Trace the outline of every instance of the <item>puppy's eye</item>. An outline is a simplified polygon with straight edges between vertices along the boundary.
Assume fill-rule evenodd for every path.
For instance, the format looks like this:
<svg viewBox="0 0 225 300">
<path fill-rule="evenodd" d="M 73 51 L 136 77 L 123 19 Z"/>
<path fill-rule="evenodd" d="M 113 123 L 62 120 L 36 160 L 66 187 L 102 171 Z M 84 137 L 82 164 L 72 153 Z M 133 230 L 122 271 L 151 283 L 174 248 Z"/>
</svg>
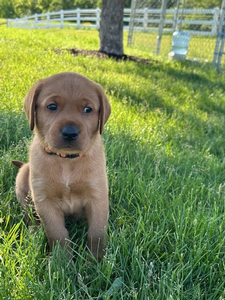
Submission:
<svg viewBox="0 0 225 300">
<path fill-rule="evenodd" d="M 51 104 L 47 106 L 48 110 L 52 111 L 56 111 L 57 109 L 57 105 L 55 104 Z"/>
<path fill-rule="evenodd" d="M 92 108 L 88 107 L 85 107 L 83 112 L 86 114 L 88 114 L 92 112 Z"/>
</svg>

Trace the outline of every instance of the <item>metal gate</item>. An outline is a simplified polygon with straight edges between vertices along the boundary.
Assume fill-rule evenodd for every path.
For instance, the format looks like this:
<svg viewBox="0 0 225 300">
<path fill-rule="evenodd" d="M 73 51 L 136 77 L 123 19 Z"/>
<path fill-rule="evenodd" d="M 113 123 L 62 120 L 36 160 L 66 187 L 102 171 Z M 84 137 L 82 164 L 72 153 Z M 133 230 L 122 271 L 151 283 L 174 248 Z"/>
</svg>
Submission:
<svg viewBox="0 0 225 300">
<path fill-rule="evenodd" d="M 158 54 L 165 57 L 171 52 L 172 40 L 172 35 L 174 31 L 185 31 L 189 33 L 191 37 L 187 55 L 187 59 L 194 60 L 211 64 L 221 70 L 225 64 L 225 56 L 223 56 L 223 51 L 225 40 L 225 28 L 224 24 L 225 8 L 225 0 L 221 0 L 221 8 L 203 8 L 195 9 L 190 7 L 189 1 L 181 0 L 174 1 L 160 0 L 150 1 L 152 0 L 132 0 L 130 25 L 128 35 L 128 46 L 133 47 L 139 47 L 148 53 L 154 55 Z"/>
<path fill-rule="evenodd" d="M 216 43 L 215 48 L 213 61 L 213 65 L 215 68 L 216 66 L 218 71 L 221 71 L 221 67 L 222 55 L 224 55 L 225 54 L 224 51 L 225 33 L 225 26 L 224 22 L 225 12 L 225 0 L 223 0 L 220 16 L 219 27 Z"/>
</svg>

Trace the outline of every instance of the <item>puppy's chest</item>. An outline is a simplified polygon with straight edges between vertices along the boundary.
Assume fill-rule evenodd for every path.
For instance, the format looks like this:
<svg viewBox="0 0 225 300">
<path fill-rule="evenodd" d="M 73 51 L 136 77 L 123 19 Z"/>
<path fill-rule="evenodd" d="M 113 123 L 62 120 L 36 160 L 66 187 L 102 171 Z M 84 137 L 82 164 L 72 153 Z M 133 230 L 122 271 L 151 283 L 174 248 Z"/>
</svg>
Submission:
<svg viewBox="0 0 225 300">
<path fill-rule="evenodd" d="M 91 200 L 96 197 L 96 176 L 93 176 L 92 168 L 87 165 L 82 164 L 77 161 L 76 164 L 69 161 L 62 164 L 48 164 L 48 162 L 42 165 L 43 167 L 42 171 L 37 173 L 35 167 L 31 175 L 31 179 L 34 194 L 35 198 L 35 201 L 40 202 L 44 201 L 47 199 L 56 203 L 60 206 L 65 213 L 70 214 L 74 212 L 79 211 L 86 206 L 87 202 Z"/>
<path fill-rule="evenodd" d="M 86 198 L 88 193 L 89 195 L 91 191 L 91 189 L 90 184 L 88 180 L 82 180 L 79 178 L 78 178 L 73 174 L 66 173 L 62 173 L 60 177 L 59 176 L 58 188 L 61 192 L 61 197 L 64 198 L 71 200 L 78 197 L 81 198 Z"/>
<path fill-rule="evenodd" d="M 63 196 L 69 198 L 79 196 L 84 196 L 85 192 L 88 188 L 88 186 L 87 182 L 80 181 L 75 178 L 72 177 L 67 175 L 63 175 L 65 176 L 61 176 L 59 183 L 60 188 L 62 192 Z"/>
<path fill-rule="evenodd" d="M 55 193 L 55 201 L 57 201 L 59 205 L 66 214 L 72 214 L 78 212 L 80 212 L 85 206 L 88 200 L 90 200 L 93 196 L 94 192 L 89 182 L 76 180 L 75 178 L 71 178 L 71 176 L 61 176 L 60 179 L 54 189 L 53 193 Z"/>
</svg>

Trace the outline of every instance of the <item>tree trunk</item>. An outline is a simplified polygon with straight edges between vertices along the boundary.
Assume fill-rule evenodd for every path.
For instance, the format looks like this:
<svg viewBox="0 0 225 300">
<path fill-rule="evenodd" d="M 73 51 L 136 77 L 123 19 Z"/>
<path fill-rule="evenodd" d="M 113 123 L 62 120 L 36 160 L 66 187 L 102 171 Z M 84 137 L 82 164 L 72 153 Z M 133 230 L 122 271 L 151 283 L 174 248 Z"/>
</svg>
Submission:
<svg viewBox="0 0 225 300">
<path fill-rule="evenodd" d="M 102 9 L 100 27 L 100 50 L 98 51 L 108 54 L 119 56 L 123 56 L 123 16 L 124 0 L 102 0 Z"/>
</svg>

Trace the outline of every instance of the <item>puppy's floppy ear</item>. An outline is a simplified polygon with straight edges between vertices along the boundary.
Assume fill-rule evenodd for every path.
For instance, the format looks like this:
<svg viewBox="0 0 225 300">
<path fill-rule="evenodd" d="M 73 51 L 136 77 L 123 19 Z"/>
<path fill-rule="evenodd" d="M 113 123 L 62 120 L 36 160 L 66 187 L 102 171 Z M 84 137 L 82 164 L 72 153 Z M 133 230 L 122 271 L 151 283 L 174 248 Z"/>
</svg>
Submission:
<svg viewBox="0 0 225 300">
<path fill-rule="evenodd" d="M 30 129 L 32 131 L 33 131 L 35 124 L 35 108 L 37 99 L 41 90 L 42 85 L 40 80 L 35 84 L 33 85 L 27 94 L 24 101 L 24 109 L 27 117 L 29 121 Z"/>
<path fill-rule="evenodd" d="M 111 112 L 111 108 L 108 100 L 104 92 L 104 91 L 100 85 L 98 85 L 98 91 L 100 103 L 99 120 L 99 128 L 100 134 L 102 134 L 104 126 L 107 121 L 109 117 Z"/>
</svg>

